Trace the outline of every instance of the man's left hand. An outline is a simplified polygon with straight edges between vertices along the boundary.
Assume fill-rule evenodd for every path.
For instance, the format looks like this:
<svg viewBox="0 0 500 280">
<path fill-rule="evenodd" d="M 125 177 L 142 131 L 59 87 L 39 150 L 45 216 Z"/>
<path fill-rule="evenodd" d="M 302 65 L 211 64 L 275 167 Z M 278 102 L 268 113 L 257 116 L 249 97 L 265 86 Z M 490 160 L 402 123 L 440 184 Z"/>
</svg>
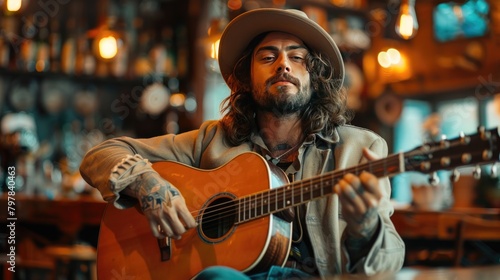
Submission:
<svg viewBox="0 0 500 280">
<path fill-rule="evenodd" d="M 378 216 L 377 211 L 379 203 L 382 197 L 382 193 L 376 176 L 368 172 L 363 171 L 359 176 L 350 173 L 345 175 L 338 183 L 335 187 L 335 192 L 338 194 L 342 209 L 342 214 L 347 223 L 347 229 L 351 236 L 366 239 L 370 239 L 376 231 L 378 224 Z M 364 156 L 370 160 L 374 160 L 378 158 L 369 150 L 365 148 L 363 151 Z"/>
</svg>

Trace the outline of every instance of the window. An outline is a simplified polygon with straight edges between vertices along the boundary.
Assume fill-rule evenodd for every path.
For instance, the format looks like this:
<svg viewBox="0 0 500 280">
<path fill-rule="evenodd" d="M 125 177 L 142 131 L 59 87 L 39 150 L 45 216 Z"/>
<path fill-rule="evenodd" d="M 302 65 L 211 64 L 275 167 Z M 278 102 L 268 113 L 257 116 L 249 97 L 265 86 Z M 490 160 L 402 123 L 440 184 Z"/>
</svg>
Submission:
<svg viewBox="0 0 500 280">
<path fill-rule="evenodd" d="M 431 108 L 428 102 L 413 100 L 405 100 L 400 118 L 394 129 L 395 134 L 394 143 L 394 150 L 396 153 L 408 151 L 422 144 L 425 137 L 425 133 L 423 124 L 431 113 Z M 392 196 L 395 201 L 402 203 L 410 203 L 412 200 L 412 192 L 411 188 L 412 184 L 427 184 L 427 176 L 416 172 L 407 172 L 394 176 L 392 179 Z"/>
<path fill-rule="evenodd" d="M 437 40 L 441 42 L 450 41 L 459 38 L 471 38 L 483 36 L 488 32 L 488 27 L 489 23 L 488 16 L 490 8 L 486 0 L 467 0 L 464 4 L 460 5 L 454 2 L 446 2 L 437 5 L 433 13 L 434 33 Z"/>
<path fill-rule="evenodd" d="M 430 141 L 439 141 L 442 134 L 449 139 L 454 138 L 459 136 L 460 132 L 467 134 L 475 133 L 479 124 L 479 102 L 475 97 L 467 98 L 448 100 L 435 103 L 435 108 L 432 108 L 430 102 L 411 100 L 404 101 L 404 107 L 400 118 L 394 129 L 394 152 L 406 152 L 421 145 L 425 142 Z M 393 187 L 392 196 L 395 201 L 402 203 L 412 203 L 412 186 L 422 186 L 429 185 L 429 175 L 418 172 L 406 172 L 393 177 L 392 182 Z M 449 191 L 451 171 L 442 170 L 437 172 L 439 179 L 440 185 L 444 186 L 446 191 Z M 470 169 L 462 170 L 460 172 L 471 173 Z M 442 201 L 446 204 L 452 201 Z M 442 205 L 446 207 L 450 205 Z"/>
</svg>

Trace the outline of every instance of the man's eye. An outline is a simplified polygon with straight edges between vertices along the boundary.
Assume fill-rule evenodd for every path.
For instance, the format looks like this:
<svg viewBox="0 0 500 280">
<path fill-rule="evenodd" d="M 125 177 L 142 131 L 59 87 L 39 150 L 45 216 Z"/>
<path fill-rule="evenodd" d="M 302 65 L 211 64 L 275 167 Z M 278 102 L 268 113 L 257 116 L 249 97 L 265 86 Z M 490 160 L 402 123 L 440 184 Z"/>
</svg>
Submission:
<svg viewBox="0 0 500 280">
<path fill-rule="evenodd" d="M 302 56 L 293 56 L 290 58 L 296 61 L 300 61 L 304 59 Z"/>
</svg>

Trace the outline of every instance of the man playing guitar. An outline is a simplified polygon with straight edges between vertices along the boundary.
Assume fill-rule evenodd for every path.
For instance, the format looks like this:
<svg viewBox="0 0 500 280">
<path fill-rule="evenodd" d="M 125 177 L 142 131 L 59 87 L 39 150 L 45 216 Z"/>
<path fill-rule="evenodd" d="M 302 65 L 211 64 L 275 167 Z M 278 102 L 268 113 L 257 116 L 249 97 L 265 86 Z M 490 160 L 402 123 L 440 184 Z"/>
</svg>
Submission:
<svg viewBox="0 0 500 280">
<path fill-rule="evenodd" d="M 365 165 L 388 154 L 387 143 L 374 132 L 347 124 L 352 118 L 346 106 L 346 91 L 343 87 L 344 67 L 340 52 L 329 34 L 301 11 L 263 8 L 244 13 L 230 22 L 221 37 L 219 53 L 220 71 L 232 94 L 224 100 L 221 120 L 203 122 L 199 129 L 175 135 L 168 134 L 146 139 L 122 137 L 105 141 L 88 152 L 81 165 L 81 174 L 89 184 L 99 189 L 104 199 L 119 209 L 129 209 L 138 205 L 151 237 L 165 241 L 160 247 L 161 261 L 153 266 L 144 254 L 134 254 L 143 250 L 140 237 L 126 242 L 138 247 L 132 250 L 119 249 L 123 256 L 110 255 L 102 261 L 131 260 L 124 268 L 136 279 L 182 278 L 215 279 L 244 279 L 264 277 L 291 278 L 325 277 L 345 273 L 372 274 L 383 271 L 397 271 L 403 266 L 405 246 L 390 220 L 393 208 L 390 202 L 390 183 L 386 173 L 374 175 L 380 166 Z M 326 178 L 316 176 L 357 165 L 363 168 Z M 109 231 L 113 238 L 125 237 L 139 222 L 130 223 L 130 228 Z M 263 177 L 272 183 L 277 177 L 285 187 L 274 190 L 273 186 L 256 186 Z M 135 270 L 133 262 L 146 264 L 149 268 L 141 272 Z M 270 239 L 279 238 L 290 241 L 276 247 Z M 125 224 L 130 217 L 125 210 L 118 210 Z M 253 223 L 267 225 L 262 235 Z M 180 165 L 155 165 L 165 161 L 179 163 Z M 115 221 L 103 222 L 106 230 Z M 112 265 L 106 271 L 123 269 Z M 274 247 L 271 254 L 263 252 Z M 277 256 L 283 251 L 284 257 Z"/>
</svg>

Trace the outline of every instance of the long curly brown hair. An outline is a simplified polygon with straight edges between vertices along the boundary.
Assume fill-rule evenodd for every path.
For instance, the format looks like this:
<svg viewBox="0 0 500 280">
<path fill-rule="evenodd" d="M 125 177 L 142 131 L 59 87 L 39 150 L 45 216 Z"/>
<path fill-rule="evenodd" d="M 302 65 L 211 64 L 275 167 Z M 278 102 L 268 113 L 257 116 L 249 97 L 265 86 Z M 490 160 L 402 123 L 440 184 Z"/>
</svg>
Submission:
<svg viewBox="0 0 500 280">
<path fill-rule="evenodd" d="M 352 111 L 347 108 L 347 91 L 341 87 L 342 81 L 333 78 L 334 69 L 329 61 L 323 58 L 321 54 L 314 52 L 310 52 L 306 58 L 306 66 L 310 76 L 311 85 L 313 90 L 310 102 L 306 106 L 300 113 L 304 134 L 307 135 L 320 132 L 326 136 L 332 135 L 335 127 L 346 124 L 351 121 L 353 115 Z M 231 94 L 225 99 L 221 105 L 221 112 L 225 113 L 221 120 L 223 129 L 225 130 L 228 142 L 233 145 L 238 145 L 249 140 L 250 136 L 256 125 L 254 118 L 256 113 L 257 105 L 252 97 L 251 76 L 250 72 L 253 50 L 263 39 L 268 33 L 263 33 L 252 40 L 235 66 L 233 71 L 228 80 L 228 85 L 231 90 Z"/>
</svg>

